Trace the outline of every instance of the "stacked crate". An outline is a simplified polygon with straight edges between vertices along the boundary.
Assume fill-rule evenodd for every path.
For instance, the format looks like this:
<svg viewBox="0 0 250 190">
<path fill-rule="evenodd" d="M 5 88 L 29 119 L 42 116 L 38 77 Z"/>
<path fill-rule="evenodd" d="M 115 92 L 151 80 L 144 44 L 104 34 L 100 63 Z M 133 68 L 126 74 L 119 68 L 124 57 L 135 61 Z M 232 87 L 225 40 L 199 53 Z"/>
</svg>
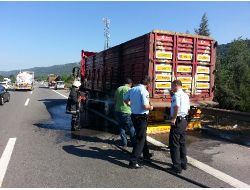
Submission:
<svg viewBox="0 0 250 190">
<path fill-rule="evenodd" d="M 169 95 L 169 91 L 171 88 L 171 84 L 173 72 L 174 50 L 174 36 L 172 35 L 168 35 L 159 33 L 155 33 L 155 43 L 154 50 L 155 48 L 154 65 L 154 87 L 155 85 L 154 97 L 157 98 L 164 97 L 165 95 Z"/>
<path fill-rule="evenodd" d="M 195 95 L 200 95 L 205 97 L 209 97 L 212 89 L 210 84 L 211 76 L 214 73 L 211 73 L 211 68 L 215 67 L 214 66 L 211 61 L 211 56 L 212 52 L 211 49 L 212 45 L 213 45 L 211 40 L 202 39 L 198 39 L 197 42 L 197 63 L 195 80 L 196 84 L 196 88 Z"/>
<path fill-rule="evenodd" d="M 175 69 L 176 71 L 175 76 L 176 74 L 175 78 L 181 81 L 183 85 L 183 89 L 187 92 L 186 93 L 190 94 L 192 90 L 192 88 L 194 81 L 192 76 L 194 75 L 194 69 L 193 71 L 194 63 L 194 44 L 195 38 L 190 37 L 186 36 L 176 36 L 177 38 L 177 47 L 176 45 L 177 52 Z"/>
</svg>

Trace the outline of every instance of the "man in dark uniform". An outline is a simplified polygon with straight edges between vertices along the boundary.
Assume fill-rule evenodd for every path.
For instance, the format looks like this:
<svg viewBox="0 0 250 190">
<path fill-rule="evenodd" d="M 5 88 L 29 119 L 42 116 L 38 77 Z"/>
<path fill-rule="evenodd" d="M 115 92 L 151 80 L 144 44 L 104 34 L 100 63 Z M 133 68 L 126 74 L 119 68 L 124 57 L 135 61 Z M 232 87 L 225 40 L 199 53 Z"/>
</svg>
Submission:
<svg viewBox="0 0 250 190">
<path fill-rule="evenodd" d="M 170 114 L 171 118 L 171 127 L 169 139 L 169 145 L 171 157 L 173 165 L 171 169 L 173 172 L 177 173 L 181 173 L 183 168 L 185 171 L 187 168 L 186 147 L 185 137 L 186 133 L 187 122 L 186 117 L 190 108 L 190 104 L 188 95 L 182 91 L 182 84 L 180 80 L 176 80 L 172 82 L 171 90 L 175 93 L 172 97 Z"/>
<path fill-rule="evenodd" d="M 73 82 L 72 86 L 67 102 L 67 106 L 66 108 L 67 112 L 72 114 L 71 126 L 71 130 L 73 131 L 78 130 L 80 129 L 78 127 L 77 129 L 75 123 L 80 121 L 77 121 L 77 111 L 79 111 L 79 98 L 80 96 L 79 89 L 81 85 L 80 81 L 77 81 L 77 80 Z"/>
<path fill-rule="evenodd" d="M 149 111 L 149 110 L 153 110 L 153 106 L 151 104 L 150 106 L 149 97 L 149 93 L 146 88 L 150 83 L 150 77 L 146 77 L 140 82 L 142 83 L 132 88 L 125 94 L 124 99 L 125 103 L 127 103 L 130 101 L 131 110 L 132 112 L 131 116 L 134 126 L 136 133 L 136 143 L 133 149 L 129 164 L 129 167 L 133 169 L 137 169 L 142 167 L 143 166 L 138 163 L 138 161 L 143 151 L 143 155 L 144 159 L 149 159 L 153 156 L 152 155 L 149 151 L 147 144 L 146 137 L 147 123 L 148 125 L 147 119 Z"/>
</svg>

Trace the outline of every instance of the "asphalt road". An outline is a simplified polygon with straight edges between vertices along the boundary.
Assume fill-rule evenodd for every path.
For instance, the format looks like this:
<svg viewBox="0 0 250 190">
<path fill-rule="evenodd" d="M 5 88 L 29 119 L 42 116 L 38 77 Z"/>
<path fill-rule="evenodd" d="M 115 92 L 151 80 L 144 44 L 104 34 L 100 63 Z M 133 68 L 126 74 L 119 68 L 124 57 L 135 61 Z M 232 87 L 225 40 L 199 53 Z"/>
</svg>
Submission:
<svg viewBox="0 0 250 190">
<path fill-rule="evenodd" d="M 165 170 L 170 167 L 171 162 L 168 150 L 151 145 L 150 148 L 154 151 L 153 164 L 145 163 L 144 168 L 138 170 L 128 169 L 128 164 L 129 154 L 121 150 L 114 145 L 118 143 L 119 136 L 108 132 L 104 129 L 112 124 L 109 123 L 93 113 L 86 113 L 84 122 L 87 127 L 79 132 L 71 133 L 70 128 L 70 115 L 65 114 L 66 98 L 41 85 L 35 88 L 33 92 L 11 92 L 11 101 L 0 107 L 0 156 L 3 153 L 10 138 L 16 138 L 14 148 L 1 186 L 5 188 L 12 187 L 56 187 L 60 188 L 75 187 L 112 187 L 116 188 L 139 187 L 147 188 L 152 187 L 206 187 L 233 187 L 203 170 L 197 168 L 192 165 L 179 176 L 173 175 Z M 250 184 L 250 165 L 248 160 L 250 153 L 249 147 L 239 145 L 202 135 L 193 133 L 188 135 L 188 155 L 241 181 Z M 153 137 L 166 144 L 168 140 L 163 135 L 153 136 Z M 67 96 L 69 92 L 61 90 L 60 93 Z M 27 105 L 27 98 L 30 99 Z M 127 151 L 131 151 L 130 147 Z M 98 128 L 103 130 L 96 130 Z"/>
</svg>

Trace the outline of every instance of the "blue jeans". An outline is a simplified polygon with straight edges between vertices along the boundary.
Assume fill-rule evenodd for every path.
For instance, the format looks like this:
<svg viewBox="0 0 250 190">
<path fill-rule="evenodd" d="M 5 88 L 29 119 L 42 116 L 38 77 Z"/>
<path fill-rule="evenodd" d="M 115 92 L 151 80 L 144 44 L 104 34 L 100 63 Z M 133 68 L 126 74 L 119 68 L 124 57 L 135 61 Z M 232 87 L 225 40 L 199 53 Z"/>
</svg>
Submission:
<svg viewBox="0 0 250 190">
<path fill-rule="evenodd" d="M 120 135 L 122 142 L 123 146 L 127 146 L 127 137 L 126 132 L 129 132 L 129 134 L 132 145 L 133 147 L 135 144 L 135 129 L 133 125 L 133 123 L 131 119 L 131 114 L 124 113 L 120 112 L 116 112 L 116 118 L 119 124 L 120 128 Z"/>
</svg>

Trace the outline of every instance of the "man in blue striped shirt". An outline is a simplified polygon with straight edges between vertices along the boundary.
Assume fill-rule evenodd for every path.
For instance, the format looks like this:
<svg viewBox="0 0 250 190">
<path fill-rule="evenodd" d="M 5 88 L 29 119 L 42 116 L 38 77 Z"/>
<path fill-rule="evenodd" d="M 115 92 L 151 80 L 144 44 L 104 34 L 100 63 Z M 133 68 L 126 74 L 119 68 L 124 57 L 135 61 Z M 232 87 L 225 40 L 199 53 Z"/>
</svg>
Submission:
<svg viewBox="0 0 250 190">
<path fill-rule="evenodd" d="M 151 159 L 149 158 L 153 156 L 149 152 L 146 139 L 146 132 L 148 123 L 147 120 L 149 112 L 149 110 L 153 110 L 153 106 L 150 104 L 149 99 L 149 93 L 146 88 L 150 83 L 150 77 L 146 76 L 141 82 L 142 83 L 132 88 L 125 94 L 124 99 L 125 103 L 127 103 L 130 101 L 131 110 L 132 112 L 131 116 L 136 132 L 136 143 L 133 149 L 129 164 L 130 168 L 137 169 L 142 167 L 138 162 L 139 156 L 140 158 L 142 151 L 143 153 L 143 157 L 146 159 Z"/>
</svg>

